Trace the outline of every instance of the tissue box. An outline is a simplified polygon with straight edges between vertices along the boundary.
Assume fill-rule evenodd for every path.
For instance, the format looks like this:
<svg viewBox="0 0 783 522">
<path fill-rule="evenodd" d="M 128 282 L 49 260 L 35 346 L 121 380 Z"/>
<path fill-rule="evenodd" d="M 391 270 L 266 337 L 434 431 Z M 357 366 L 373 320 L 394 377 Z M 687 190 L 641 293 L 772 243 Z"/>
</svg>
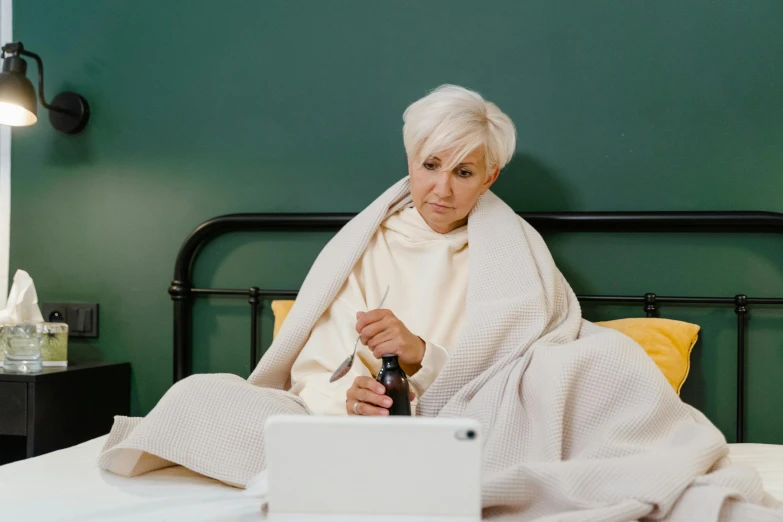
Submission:
<svg viewBox="0 0 783 522">
<path fill-rule="evenodd" d="M 68 325 L 65 323 L 38 323 L 36 329 L 39 339 L 43 367 L 63 367 L 68 366 Z M 4 346 L 3 331 L 0 327 L 0 367 L 3 367 L 4 351 Z"/>
</svg>

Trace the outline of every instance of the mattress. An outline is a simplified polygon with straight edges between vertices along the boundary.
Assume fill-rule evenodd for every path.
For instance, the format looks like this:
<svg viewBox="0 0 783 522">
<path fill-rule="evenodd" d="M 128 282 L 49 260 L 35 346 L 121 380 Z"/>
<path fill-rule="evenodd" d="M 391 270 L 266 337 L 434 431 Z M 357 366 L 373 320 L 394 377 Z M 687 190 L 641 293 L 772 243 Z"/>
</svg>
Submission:
<svg viewBox="0 0 783 522">
<path fill-rule="evenodd" d="M 131 479 L 121 477 L 99 470 L 96 464 L 96 458 L 105 441 L 105 436 L 77 446 L 28 460 L 0 466 L 0 511 L 3 520 L 18 521 L 126 522 L 143 520 L 147 522 L 180 521 L 198 522 L 202 521 L 243 522 L 262 520 L 259 498 L 178 466 L 156 471 Z M 734 462 L 754 466 L 760 471 L 766 490 L 783 501 L 783 446 L 758 444 L 731 444 L 731 455 Z"/>
</svg>

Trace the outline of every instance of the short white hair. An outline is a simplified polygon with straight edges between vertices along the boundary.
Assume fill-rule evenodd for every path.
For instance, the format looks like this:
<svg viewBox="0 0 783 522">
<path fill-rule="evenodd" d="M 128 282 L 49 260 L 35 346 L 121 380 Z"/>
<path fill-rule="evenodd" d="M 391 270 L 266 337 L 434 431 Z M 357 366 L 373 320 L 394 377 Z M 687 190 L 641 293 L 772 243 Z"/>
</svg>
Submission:
<svg viewBox="0 0 783 522">
<path fill-rule="evenodd" d="M 436 153 L 448 150 L 452 152 L 451 165 L 444 165 L 448 169 L 452 169 L 474 150 L 483 146 L 487 172 L 505 167 L 514 154 L 516 143 L 516 131 L 512 120 L 493 103 L 486 100 L 478 93 L 459 86 L 446 84 L 441 86 L 409 106 L 403 114 L 403 135 L 405 148 L 409 158 L 415 161 L 422 161 Z"/>
</svg>

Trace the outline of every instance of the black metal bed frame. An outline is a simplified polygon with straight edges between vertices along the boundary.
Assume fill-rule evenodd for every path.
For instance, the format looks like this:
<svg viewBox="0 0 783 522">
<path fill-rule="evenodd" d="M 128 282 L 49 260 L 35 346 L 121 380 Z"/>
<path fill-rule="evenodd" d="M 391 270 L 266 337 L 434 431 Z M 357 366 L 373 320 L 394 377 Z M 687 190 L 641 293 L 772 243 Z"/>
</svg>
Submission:
<svg viewBox="0 0 783 522">
<path fill-rule="evenodd" d="M 192 327 L 192 305 L 195 298 L 201 296 L 222 296 L 247 297 L 250 307 L 250 371 L 258 363 L 259 311 L 263 301 L 272 298 L 296 298 L 297 290 L 266 290 L 255 287 L 244 289 L 197 288 L 193 286 L 193 267 L 200 251 L 208 242 L 221 235 L 245 231 L 263 232 L 268 231 L 336 231 L 346 224 L 355 214 L 270 214 L 257 213 L 220 216 L 205 222 L 195 229 L 184 242 L 176 259 L 174 279 L 169 289 L 169 293 L 174 303 L 174 382 L 191 375 Z M 770 212 L 580 212 L 576 213 L 518 213 L 539 231 L 604 232 L 680 232 L 783 233 L 783 214 Z M 598 295 L 577 296 L 582 303 L 641 305 L 647 317 L 655 317 L 660 304 L 691 304 L 721 306 L 733 306 L 737 317 L 737 379 L 736 432 L 737 442 L 745 442 L 745 384 L 746 323 L 750 305 L 782 305 L 783 298 L 755 298 L 740 294 L 730 297 L 658 296 L 652 292 L 642 296 Z"/>
</svg>

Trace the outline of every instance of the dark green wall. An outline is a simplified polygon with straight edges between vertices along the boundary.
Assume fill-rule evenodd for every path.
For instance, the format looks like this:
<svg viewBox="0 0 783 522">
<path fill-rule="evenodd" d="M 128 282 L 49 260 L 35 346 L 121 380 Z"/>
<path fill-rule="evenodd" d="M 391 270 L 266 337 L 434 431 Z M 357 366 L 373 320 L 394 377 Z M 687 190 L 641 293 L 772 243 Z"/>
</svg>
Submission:
<svg viewBox="0 0 783 522">
<path fill-rule="evenodd" d="M 166 292 L 178 246 L 189 231 L 201 221 L 219 214 L 244 211 L 357 211 L 405 172 L 400 116 L 406 105 L 444 81 L 478 89 L 511 115 L 519 131 L 518 155 L 497 184 L 497 192 L 518 210 L 669 210 L 742 209 L 783 210 L 783 3 L 778 1 L 724 2 L 660 0 L 656 2 L 598 1 L 394 2 L 338 1 L 171 1 L 27 0 L 14 2 L 14 34 L 45 59 L 49 95 L 66 88 L 80 92 L 92 103 L 93 119 L 80 136 L 57 135 L 47 123 L 13 131 L 12 268 L 27 268 L 35 278 L 41 299 L 98 301 L 102 307 L 100 340 L 74 344 L 71 355 L 131 361 L 134 369 L 133 412 L 147 413 L 171 382 L 171 305 Z M 783 240 L 772 236 L 610 236 L 549 237 L 561 266 L 578 292 L 783 295 Z M 295 238 L 276 235 L 263 242 L 240 235 L 225 238 L 206 250 L 197 270 L 199 283 L 296 288 L 325 235 Z M 662 314 L 699 322 L 704 328 L 684 397 L 705 411 L 730 438 L 734 427 L 734 317 L 731 310 L 667 309 Z M 783 443 L 783 310 L 752 311 L 748 391 L 750 439 Z M 248 373 L 246 304 L 216 300 L 199 304 L 196 316 L 196 370 Z M 639 315 L 641 309 L 611 310 L 614 315 Z"/>
</svg>

